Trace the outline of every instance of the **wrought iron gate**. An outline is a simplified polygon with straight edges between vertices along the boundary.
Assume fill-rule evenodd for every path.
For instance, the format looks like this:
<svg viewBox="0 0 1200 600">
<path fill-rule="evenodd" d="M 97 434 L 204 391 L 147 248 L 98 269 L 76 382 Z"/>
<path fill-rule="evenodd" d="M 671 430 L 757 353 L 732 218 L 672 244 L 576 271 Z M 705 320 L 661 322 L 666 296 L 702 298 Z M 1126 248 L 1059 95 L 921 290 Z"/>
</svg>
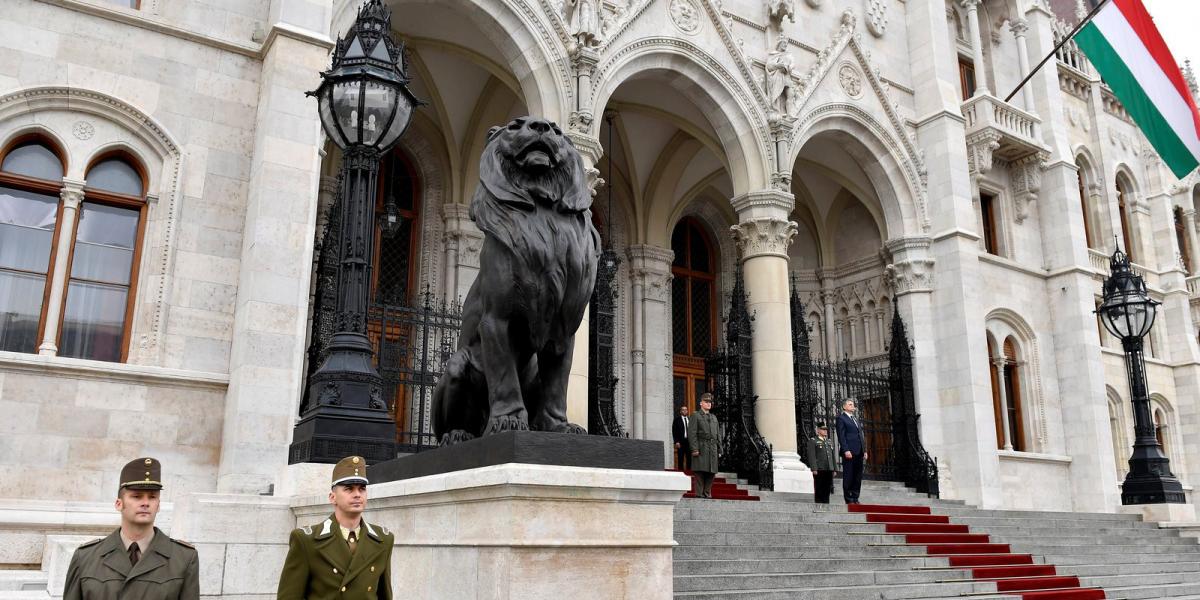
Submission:
<svg viewBox="0 0 1200 600">
<path fill-rule="evenodd" d="M 462 319 L 461 306 L 438 298 L 427 288 L 416 295 L 416 302 L 407 302 L 407 277 L 402 280 L 382 269 L 368 308 L 367 327 L 374 354 L 374 362 L 382 377 L 384 398 L 397 427 L 396 435 L 399 453 L 413 453 L 438 447 L 430 421 L 432 394 L 446 362 L 456 348 Z M 336 237 L 338 232 L 336 198 L 330 218 L 316 248 L 316 281 L 308 356 L 307 376 L 312 376 L 324 358 L 328 342 L 335 330 L 334 316 L 338 262 Z M 312 399 L 306 397 L 301 404 L 301 413 Z"/>
<path fill-rule="evenodd" d="M 600 256 L 596 281 L 590 304 L 588 347 L 589 351 L 588 402 L 588 432 L 593 435 L 628 437 L 616 416 L 615 407 L 615 390 L 618 379 L 615 374 L 615 333 L 617 284 L 616 279 L 619 257 L 615 251 L 606 247 Z"/>
<path fill-rule="evenodd" d="M 888 355 L 859 360 L 823 361 L 811 358 L 807 323 L 802 300 L 793 286 L 791 298 L 797 443 L 802 460 L 809 461 L 809 442 L 815 435 L 815 423 L 823 421 L 828 424 L 831 436 L 835 436 L 834 423 L 845 399 L 855 399 L 869 457 L 864 469 L 864 478 L 901 482 L 921 492 L 934 496 L 939 494 L 936 462 L 924 449 L 919 436 L 919 415 L 916 411 L 912 372 L 912 356 L 904 324 L 898 313 L 894 309 Z"/>
<path fill-rule="evenodd" d="M 765 490 L 773 490 L 773 460 L 770 447 L 758 431 L 755 419 L 755 403 L 758 397 L 753 393 L 751 356 L 752 320 L 748 310 L 740 265 L 736 272 L 729 316 L 727 320 L 725 344 L 705 361 L 705 373 L 708 391 L 714 395 L 715 405 L 713 410 L 722 428 L 722 453 L 719 459 L 719 468 L 725 472 L 732 472 Z"/>
</svg>

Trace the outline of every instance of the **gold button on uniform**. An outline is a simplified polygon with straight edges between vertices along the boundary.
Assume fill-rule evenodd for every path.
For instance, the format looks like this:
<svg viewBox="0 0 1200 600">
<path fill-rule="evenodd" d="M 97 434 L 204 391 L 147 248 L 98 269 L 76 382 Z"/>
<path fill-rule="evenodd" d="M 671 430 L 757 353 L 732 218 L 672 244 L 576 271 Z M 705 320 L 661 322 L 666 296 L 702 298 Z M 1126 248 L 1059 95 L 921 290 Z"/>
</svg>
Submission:
<svg viewBox="0 0 1200 600">
<path fill-rule="evenodd" d="M 375 566 L 372 565 L 370 568 L 370 572 L 374 572 L 375 570 Z"/>
<path fill-rule="evenodd" d="M 368 586 L 366 591 L 370 592 L 372 591 L 372 587 L 370 586 Z"/>
<path fill-rule="evenodd" d="M 345 592 L 347 588 L 344 586 L 342 587 L 341 588 L 341 592 Z"/>
<path fill-rule="evenodd" d="M 336 574 L 338 573 L 338 569 L 337 568 L 333 568 L 333 573 Z"/>
</svg>

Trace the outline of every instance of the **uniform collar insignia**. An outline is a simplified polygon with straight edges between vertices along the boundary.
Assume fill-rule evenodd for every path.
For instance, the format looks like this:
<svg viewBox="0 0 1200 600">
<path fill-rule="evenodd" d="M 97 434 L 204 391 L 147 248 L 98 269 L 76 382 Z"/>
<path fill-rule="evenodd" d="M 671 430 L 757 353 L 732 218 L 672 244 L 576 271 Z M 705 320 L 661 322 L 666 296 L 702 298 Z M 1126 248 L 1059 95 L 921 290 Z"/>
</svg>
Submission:
<svg viewBox="0 0 1200 600">
<path fill-rule="evenodd" d="M 322 528 L 320 532 L 317 537 L 321 537 L 322 538 L 331 534 L 332 519 L 328 518 L 322 523 Z"/>
<path fill-rule="evenodd" d="M 369 536 L 377 541 L 381 541 L 380 537 L 372 527 L 372 526 L 363 519 L 362 524 Z"/>
</svg>

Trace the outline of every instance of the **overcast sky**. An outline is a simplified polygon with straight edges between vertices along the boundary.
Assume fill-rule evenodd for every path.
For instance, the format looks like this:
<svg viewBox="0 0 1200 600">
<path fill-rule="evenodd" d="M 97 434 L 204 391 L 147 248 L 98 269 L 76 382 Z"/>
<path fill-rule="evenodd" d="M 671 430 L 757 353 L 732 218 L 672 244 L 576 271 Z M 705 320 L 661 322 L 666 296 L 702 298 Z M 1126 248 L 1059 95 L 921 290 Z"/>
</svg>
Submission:
<svg viewBox="0 0 1200 600">
<path fill-rule="evenodd" d="M 1185 59 L 1191 59 L 1195 68 L 1200 68 L 1200 0 L 1143 0 L 1144 5 L 1153 17 L 1166 42 L 1181 68 Z"/>
</svg>

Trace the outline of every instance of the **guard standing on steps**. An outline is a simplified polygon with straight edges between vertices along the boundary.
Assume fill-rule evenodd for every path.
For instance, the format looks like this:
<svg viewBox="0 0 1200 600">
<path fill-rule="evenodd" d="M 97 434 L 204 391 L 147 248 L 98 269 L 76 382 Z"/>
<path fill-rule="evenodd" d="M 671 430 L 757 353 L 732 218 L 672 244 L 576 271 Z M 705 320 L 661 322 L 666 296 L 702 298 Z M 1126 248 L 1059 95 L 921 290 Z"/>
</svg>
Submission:
<svg viewBox="0 0 1200 600">
<path fill-rule="evenodd" d="M 836 428 L 839 445 L 843 455 L 842 465 L 843 481 L 843 491 L 846 504 L 858 504 L 865 460 L 869 458 L 861 425 L 856 415 L 856 402 L 852 399 L 846 399 L 842 404 L 843 412 L 837 417 Z"/>
<path fill-rule="evenodd" d="M 833 484 L 833 475 L 836 470 L 835 451 L 832 441 L 828 437 L 828 429 L 824 421 L 818 421 L 816 425 L 816 437 L 809 442 L 808 455 L 814 479 L 814 495 L 816 503 L 828 504 Z"/>
<path fill-rule="evenodd" d="M 197 550 L 189 544 L 171 538 L 153 525 L 160 507 L 161 477 L 161 464 L 157 459 L 145 457 L 132 460 L 122 469 L 115 507 L 121 514 L 121 526 L 107 537 L 85 543 L 76 550 L 69 565 L 64 590 L 64 600 L 199 600 L 199 567 Z"/>
<path fill-rule="evenodd" d="M 394 535 L 384 527 L 367 523 L 362 517 L 367 501 L 367 464 L 361 456 L 351 456 L 341 460 L 334 467 L 329 500 L 335 512 L 323 522 L 293 530 L 289 542 L 289 549 L 279 581 L 277 600 L 369 599 L 374 600 L 391 600 L 390 566 Z"/>
<path fill-rule="evenodd" d="M 713 394 L 705 392 L 700 398 L 700 411 L 689 418 L 688 437 L 691 441 L 692 455 L 691 467 L 699 480 L 699 488 L 696 492 L 697 497 L 710 498 L 715 474 L 719 471 L 718 460 L 721 450 L 721 444 L 719 423 L 715 415 L 710 412 L 713 404 Z"/>
</svg>

